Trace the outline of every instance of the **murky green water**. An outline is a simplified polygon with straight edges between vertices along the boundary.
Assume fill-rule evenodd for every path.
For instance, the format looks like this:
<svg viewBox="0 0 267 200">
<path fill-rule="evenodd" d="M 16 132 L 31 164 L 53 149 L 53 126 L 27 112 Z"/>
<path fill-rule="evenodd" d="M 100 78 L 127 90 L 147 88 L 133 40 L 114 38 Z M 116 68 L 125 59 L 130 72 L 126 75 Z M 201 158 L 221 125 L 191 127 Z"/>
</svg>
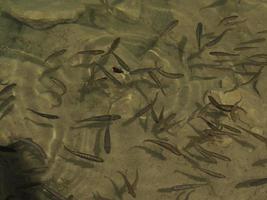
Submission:
<svg viewBox="0 0 267 200">
<path fill-rule="evenodd" d="M 265 38 L 267 33 L 266 16 L 267 2 L 256 0 L 202 0 L 113 0 L 108 1 L 86 0 L 64 2 L 59 0 L 55 1 L 31 0 L 31 5 L 28 1 L 0 0 L 1 7 L 0 28 L 0 84 L 0 145 L 11 147 L 1 149 L 0 199 L 49 199 L 100 199 L 126 200 L 130 199 L 151 200 L 170 200 L 174 199 L 195 200 L 264 200 L 267 193 L 265 179 L 266 155 L 266 76 L 267 51 Z M 247 184 L 243 182 L 251 179 L 258 179 Z M 11 148 L 17 152 L 9 152 Z"/>
</svg>

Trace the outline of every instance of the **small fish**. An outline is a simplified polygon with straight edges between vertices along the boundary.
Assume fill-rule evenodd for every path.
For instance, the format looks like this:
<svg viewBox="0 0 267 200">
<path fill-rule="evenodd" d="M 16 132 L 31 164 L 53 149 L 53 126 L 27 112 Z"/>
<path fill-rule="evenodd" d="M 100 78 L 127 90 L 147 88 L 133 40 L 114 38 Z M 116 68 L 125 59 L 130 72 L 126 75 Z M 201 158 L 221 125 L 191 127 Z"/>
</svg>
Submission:
<svg viewBox="0 0 267 200">
<path fill-rule="evenodd" d="M 225 17 L 221 20 L 220 21 L 218 25 L 218 26 L 224 23 L 224 22 L 228 22 L 235 19 L 239 17 L 238 15 L 233 15 Z"/>
<path fill-rule="evenodd" d="M 28 110 L 35 114 L 45 118 L 52 119 L 59 119 L 59 116 L 51 114 L 42 113 L 34 110 L 30 108 L 27 108 L 27 110 Z"/>
<path fill-rule="evenodd" d="M 228 137 L 229 137 L 242 146 L 247 148 L 250 149 L 255 150 L 256 148 L 257 147 L 253 145 L 246 141 L 242 140 L 239 139 L 231 135 L 228 135 Z"/>
<path fill-rule="evenodd" d="M 202 177 L 193 175 L 183 172 L 179 170 L 175 170 L 174 172 L 176 173 L 180 173 L 187 177 L 196 181 L 202 182 L 206 182 L 209 180 L 206 178 Z"/>
<path fill-rule="evenodd" d="M 221 154 L 220 154 L 213 152 L 207 150 L 202 147 L 200 146 L 202 145 L 196 144 L 195 145 L 195 146 L 198 150 L 203 152 L 208 155 L 225 161 L 230 161 L 232 160 L 228 157 Z"/>
<path fill-rule="evenodd" d="M 25 120 L 29 121 L 38 126 L 46 128 L 53 128 L 53 125 L 51 124 L 38 122 L 27 117 L 24 117 L 24 121 Z"/>
<path fill-rule="evenodd" d="M 5 117 L 11 112 L 12 112 L 14 108 L 14 104 L 10 105 L 3 111 L 1 117 L 0 115 L 0 120 L 1 120 Z"/>
<path fill-rule="evenodd" d="M 121 119 L 121 116 L 116 114 L 109 114 L 105 115 L 99 115 L 90 117 L 80 120 L 76 120 L 76 123 L 86 122 L 89 121 L 104 122 L 108 122 L 117 120 Z"/>
<path fill-rule="evenodd" d="M 4 87 L 0 92 L 0 96 L 1 96 L 11 91 L 12 91 L 13 88 L 17 86 L 17 84 L 15 83 L 11 83 L 13 84 L 10 84 Z"/>
<path fill-rule="evenodd" d="M 49 77 L 55 84 L 61 88 L 62 92 L 60 95 L 63 96 L 65 93 L 66 95 L 67 89 L 67 88 L 65 84 L 60 80 L 54 77 Z"/>
<path fill-rule="evenodd" d="M 105 161 L 101 158 L 97 156 L 89 154 L 76 151 L 70 149 L 64 145 L 64 149 L 65 149 L 72 154 L 83 159 L 85 159 L 91 161 L 99 162 L 103 162 Z"/>
<path fill-rule="evenodd" d="M 106 123 L 104 122 L 98 122 L 94 123 L 90 123 L 79 126 L 71 126 L 70 129 L 73 130 L 87 128 L 91 129 L 89 128 L 102 128 L 106 126 Z"/>
<path fill-rule="evenodd" d="M 112 53 L 112 54 L 115 58 L 120 66 L 125 70 L 128 72 L 132 71 L 131 70 L 130 68 L 122 58 L 113 52 Z"/>
<path fill-rule="evenodd" d="M 215 38 L 207 43 L 205 46 L 210 47 L 214 46 L 215 45 L 221 41 L 223 37 L 228 31 L 233 30 L 230 28 L 228 29 L 227 29 L 224 31 L 219 35 Z"/>
<path fill-rule="evenodd" d="M 237 47 L 232 50 L 236 51 L 240 51 L 249 50 L 257 49 L 259 47 L 246 46 L 242 46 L 244 47 Z"/>
<path fill-rule="evenodd" d="M 42 184 L 41 186 L 43 193 L 44 191 L 46 195 L 51 198 L 59 200 L 66 200 L 68 199 L 61 194 L 45 184 Z"/>
<path fill-rule="evenodd" d="M 64 54 L 67 50 L 68 49 L 62 49 L 57 51 L 56 51 L 48 56 L 44 61 L 45 62 L 46 62 L 51 59 L 55 58 Z"/>
<path fill-rule="evenodd" d="M 126 189 L 127 189 L 125 184 L 121 187 L 119 188 L 117 184 L 116 185 L 115 181 L 110 178 L 106 176 L 103 176 L 106 178 L 110 181 L 115 191 L 115 195 L 120 199 L 118 200 L 123 200 L 123 195 L 126 191 Z"/>
<path fill-rule="evenodd" d="M 204 7 L 200 8 L 200 11 L 208 8 L 215 8 L 220 6 L 224 6 L 227 2 L 229 0 L 215 0 L 214 2 Z"/>
<path fill-rule="evenodd" d="M 136 119 L 140 117 L 153 108 L 153 107 L 157 100 L 158 94 L 157 92 L 156 94 L 152 102 L 151 102 L 142 108 L 137 112 L 134 115 L 134 116 L 129 119 L 122 124 L 124 126 L 125 126 L 131 123 L 136 120 Z"/>
<path fill-rule="evenodd" d="M 189 200 L 190 196 L 194 191 L 195 193 L 195 190 L 191 190 L 193 191 L 188 192 L 184 200 Z"/>
<path fill-rule="evenodd" d="M 105 130 L 104 139 L 104 149 L 107 154 L 109 154 L 111 150 L 111 146 L 110 131 L 110 124 L 108 124 Z"/>
<path fill-rule="evenodd" d="M 148 72 L 148 73 L 150 77 L 156 84 L 161 91 L 164 96 L 166 96 L 166 94 L 165 90 L 164 90 L 162 85 L 160 81 L 156 75 L 153 71 L 152 71 Z"/>
<path fill-rule="evenodd" d="M 200 21 L 197 25 L 196 32 L 196 38 L 199 51 L 201 48 L 201 40 L 203 33 L 203 25 Z"/>
<path fill-rule="evenodd" d="M 232 108 L 227 108 L 223 106 L 223 105 L 218 103 L 212 96 L 208 96 L 208 98 L 211 104 L 217 108 L 217 109 L 227 112 L 231 112 L 232 110 Z"/>
<path fill-rule="evenodd" d="M 138 145 L 131 147 L 131 149 L 135 148 L 143 150 L 148 154 L 155 158 L 162 160 L 166 160 L 166 157 L 164 156 L 160 153 L 156 151 L 150 149 L 144 146 Z"/>
<path fill-rule="evenodd" d="M 223 123 L 220 123 L 221 126 L 226 129 L 236 133 L 241 133 L 241 131 L 240 130 L 236 128 Z"/>
<path fill-rule="evenodd" d="M 119 69 L 121 68 L 116 67 L 112 67 L 113 72 L 116 73 L 123 73 L 123 70 Z"/>
<path fill-rule="evenodd" d="M 261 43 L 266 41 L 266 39 L 264 38 L 256 38 L 258 39 L 253 39 L 248 41 L 239 43 L 239 45 L 244 45 L 254 43 Z"/>
<path fill-rule="evenodd" d="M 257 34 L 263 34 L 267 33 L 267 30 L 261 30 L 263 31 L 258 31 Z"/>
<path fill-rule="evenodd" d="M 261 159 L 256 161 L 251 165 L 254 166 L 263 166 L 264 167 L 266 163 L 267 165 L 267 159 Z"/>
<path fill-rule="evenodd" d="M 180 62 L 184 61 L 183 60 L 183 58 L 185 50 L 186 45 L 188 41 L 187 37 L 186 36 L 182 36 L 182 37 L 178 44 L 178 53 Z"/>
<path fill-rule="evenodd" d="M 186 192 L 187 191 L 183 191 L 177 195 L 175 200 L 180 200 L 180 199 Z"/>
<path fill-rule="evenodd" d="M 257 87 L 258 79 L 257 79 L 253 82 L 252 86 L 254 90 L 257 94 L 260 98 L 261 96 L 261 95 Z"/>
<path fill-rule="evenodd" d="M 214 56 L 241 56 L 238 54 L 230 53 L 218 51 L 213 51 L 208 53 L 211 55 Z"/>
<path fill-rule="evenodd" d="M 118 47 L 120 43 L 121 38 L 119 37 L 114 40 L 113 41 L 107 53 L 106 52 L 107 55 L 110 54 L 115 51 Z"/>
<path fill-rule="evenodd" d="M 148 142 L 158 145 L 163 148 L 166 149 L 174 154 L 178 156 L 181 156 L 182 155 L 180 151 L 179 152 L 178 148 L 171 144 L 167 142 L 159 140 L 147 139 L 145 140 L 144 141 L 144 142 Z"/>
<path fill-rule="evenodd" d="M 179 21 L 180 20 L 174 20 L 170 22 L 163 31 L 159 34 L 159 38 L 160 38 L 169 32 L 178 25 Z"/>
<path fill-rule="evenodd" d="M 171 192 L 175 191 L 188 190 L 195 188 L 196 188 L 207 185 L 207 183 L 203 183 L 201 184 L 185 184 L 177 185 L 170 187 L 166 188 L 162 188 L 158 189 L 158 192 Z"/>
<path fill-rule="evenodd" d="M 159 68 L 157 72 L 163 76 L 171 79 L 179 79 L 185 76 L 183 75 L 185 74 L 177 73 L 172 73 L 164 71 L 160 69 Z"/>
<path fill-rule="evenodd" d="M 217 172 L 212 171 L 204 168 L 198 167 L 199 170 L 211 176 L 218 178 L 225 178 L 226 176 Z"/>
<path fill-rule="evenodd" d="M 103 73 L 112 81 L 115 85 L 120 86 L 123 84 L 111 74 L 101 65 L 97 64 L 100 68 Z"/>
<path fill-rule="evenodd" d="M 212 76 L 208 77 L 202 76 L 193 76 L 192 75 L 191 80 L 211 80 L 216 79 L 219 77 Z"/>
<path fill-rule="evenodd" d="M 266 184 L 267 184 L 267 178 L 261 178 L 257 179 L 250 179 L 239 183 L 234 187 L 238 189 L 240 188 L 244 188 L 253 187 L 260 186 Z"/>
<path fill-rule="evenodd" d="M 164 113 L 165 109 L 164 105 L 163 105 L 158 118 L 159 122 L 163 120 L 164 118 Z"/>
<path fill-rule="evenodd" d="M 32 140 L 32 138 L 19 138 L 18 141 L 17 141 L 11 145 L 12 147 L 17 145 L 21 143 L 23 144 L 23 142 L 26 146 L 30 146 L 37 150 L 40 154 L 43 159 L 47 159 L 47 157 L 46 153 L 42 147 L 37 143 Z"/>
<path fill-rule="evenodd" d="M 131 184 L 128 179 L 126 175 L 120 171 L 117 171 L 123 178 L 126 186 L 128 190 L 128 193 L 134 198 L 136 198 L 136 193 L 135 191 L 139 177 L 138 172 L 138 170 L 136 170 L 136 177 L 133 183 Z"/>
<path fill-rule="evenodd" d="M 267 138 L 258 134 L 244 128 L 238 125 L 237 126 L 237 127 L 251 135 L 260 141 L 266 144 L 267 146 Z"/>
<path fill-rule="evenodd" d="M 0 145 L 0 152 L 14 153 L 18 152 L 17 151 L 16 149 L 8 146 L 9 145 L 5 146 Z"/>
<path fill-rule="evenodd" d="M 0 112 L 4 110 L 6 107 L 7 106 L 13 101 L 17 98 L 16 97 L 12 95 L 8 97 L 1 102 L 0 107 Z"/>
<path fill-rule="evenodd" d="M 130 71 L 131 76 L 132 75 L 141 74 L 147 73 L 152 71 L 156 71 L 160 68 L 158 67 L 147 67 L 145 68 L 140 68 Z"/>
<path fill-rule="evenodd" d="M 95 55 L 99 55 L 104 53 L 106 51 L 100 50 L 83 50 L 78 52 L 74 55 L 80 54 L 84 54 Z"/>
</svg>

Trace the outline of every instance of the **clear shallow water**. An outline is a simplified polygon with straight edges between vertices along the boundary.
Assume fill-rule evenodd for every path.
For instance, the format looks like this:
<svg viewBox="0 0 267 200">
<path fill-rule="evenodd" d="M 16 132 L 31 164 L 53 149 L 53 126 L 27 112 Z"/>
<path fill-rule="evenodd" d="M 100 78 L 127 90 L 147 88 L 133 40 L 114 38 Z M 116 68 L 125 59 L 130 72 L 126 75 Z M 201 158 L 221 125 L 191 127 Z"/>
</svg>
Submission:
<svg viewBox="0 0 267 200">
<path fill-rule="evenodd" d="M 236 111 L 241 120 L 234 121 L 229 117 L 220 117 L 217 121 L 236 127 L 240 126 L 265 137 L 266 101 L 265 71 L 264 67 L 256 80 L 260 97 L 253 86 L 253 81 L 241 86 L 265 65 L 264 58 L 257 58 L 259 63 L 247 64 L 247 57 L 257 54 L 264 54 L 266 49 L 265 41 L 250 43 L 243 45 L 238 43 L 265 37 L 266 33 L 256 33 L 265 30 L 265 3 L 260 1 L 225 1 L 225 5 L 199 10 L 212 1 L 169 1 L 138 1 L 134 3 L 123 1 L 111 1 L 109 11 L 99 2 L 85 2 L 87 6 L 86 11 L 73 23 L 64 23 L 45 29 L 36 29 L 3 14 L 1 18 L 1 65 L 0 79 L 17 84 L 11 92 L 16 97 L 13 110 L 0 121 L 1 131 L 1 144 L 5 145 L 19 138 L 30 138 L 44 149 L 47 155 L 46 164 L 48 168 L 47 172 L 40 176 L 46 184 L 66 197 L 72 193 L 76 199 L 93 199 L 93 194 L 98 193 L 110 199 L 120 199 L 109 179 L 110 177 L 119 187 L 124 185 L 124 180 L 117 170 L 126 173 L 130 182 L 134 181 L 137 168 L 139 173 L 139 178 L 136 189 L 136 199 L 175 199 L 179 192 L 159 192 L 158 188 L 164 188 L 180 184 L 200 183 L 175 170 L 204 178 L 210 185 L 196 188 L 189 199 L 245 199 L 263 200 L 266 192 L 266 186 L 236 189 L 236 184 L 249 179 L 266 177 L 265 167 L 251 166 L 255 161 L 265 158 L 265 144 L 260 140 L 243 131 L 238 139 L 248 142 L 253 146 L 240 145 L 232 138 L 226 135 L 214 138 L 202 144 L 204 148 L 224 155 L 230 158 L 230 162 L 218 160 L 215 165 L 192 155 L 202 155 L 192 148 L 190 157 L 194 158 L 202 168 L 221 174 L 225 178 L 217 178 L 201 171 L 188 162 L 181 156 L 177 156 L 155 144 L 144 142 L 145 139 L 166 139 L 184 153 L 183 149 L 190 141 L 190 136 L 199 136 L 187 122 L 191 115 L 198 107 L 209 103 L 208 95 L 213 96 L 219 103 L 231 105 L 243 98 L 239 104 L 247 113 Z M 80 93 L 84 83 L 92 73 L 91 67 L 72 67 L 81 63 L 98 62 L 101 56 L 74 55 L 81 50 L 96 49 L 107 51 L 114 40 L 120 36 L 120 42 L 115 52 L 132 69 L 147 67 L 162 66 L 163 71 L 185 75 L 178 79 L 171 79 L 156 73 L 166 94 L 165 96 L 148 74 L 134 75 L 127 73 L 114 73 L 112 67 L 122 68 L 114 56 L 110 56 L 104 67 L 123 84 L 118 86 L 108 79 L 89 85 L 88 94 L 82 97 Z M 137 111 L 146 106 L 158 92 L 158 96 L 154 109 L 158 116 L 163 106 L 165 111 L 165 117 L 173 113 L 177 114 L 172 122 L 181 121 L 178 125 L 157 135 L 153 133 L 152 128 L 155 123 L 149 111 L 127 126 L 123 126 L 123 122 L 134 115 Z M 109 113 L 121 115 L 121 119 L 116 121 L 110 126 L 111 142 L 111 151 L 108 155 L 104 149 L 105 127 L 73 129 L 79 125 L 75 121 L 87 117 Z M 231 28 L 216 45 L 205 47 L 199 57 L 187 59 L 199 50 L 196 35 L 197 23 L 203 23 L 203 32 L 201 38 L 201 48 L 227 29 Z M 103 163 L 92 162 L 77 158 L 64 149 L 64 144 L 69 148 L 99 156 L 103 159 Z M 27 108 L 60 116 L 57 120 L 46 119 L 32 113 Z M 195 117 L 191 124 L 201 130 L 209 128 L 203 120 Z M 48 77 L 53 77 L 63 82 L 67 90 L 63 96 L 57 95 L 62 92 L 62 88 Z M 63 49 L 68 49 L 65 53 L 50 59 L 45 63 L 45 59 L 54 52 Z M 179 23 L 173 28 L 159 36 L 175 19 Z M 230 21 L 219 24 L 221 19 L 235 15 L 239 16 Z M 225 55 L 213 56 L 210 52 L 225 52 L 239 56 Z M 28 119 L 54 126 L 52 128 L 39 126 Z M 125 190 L 121 198 L 126 200 L 134 198 Z M 34 190 L 40 199 L 48 199 L 40 190 Z M 101 79 L 107 75 L 100 70 L 96 74 L 96 79 Z M 205 115 L 205 118 L 213 122 L 218 114 Z M 233 49 L 241 46 L 258 47 L 239 51 Z M 234 87 L 236 82 L 242 85 L 232 92 L 224 92 Z M 7 195 L 13 190 L 3 187 L 1 194 Z M 33 159 L 29 165 L 34 166 L 40 164 Z M 215 106 L 209 106 L 210 111 L 218 111 Z M 58 70 L 48 70 L 59 66 Z M 244 62 L 244 66 L 236 64 Z M 215 60 L 229 60 L 219 62 Z M 186 193 L 181 198 L 186 198 Z"/>
</svg>

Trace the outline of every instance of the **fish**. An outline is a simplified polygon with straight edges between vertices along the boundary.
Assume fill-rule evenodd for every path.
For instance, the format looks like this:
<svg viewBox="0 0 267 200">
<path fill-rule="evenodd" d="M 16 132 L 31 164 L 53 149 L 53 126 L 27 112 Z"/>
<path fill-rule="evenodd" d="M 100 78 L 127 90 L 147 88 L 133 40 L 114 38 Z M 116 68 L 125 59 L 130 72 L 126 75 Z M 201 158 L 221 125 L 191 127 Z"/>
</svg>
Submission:
<svg viewBox="0 0 267 200">
<path fill-rule="evenodd" d="M 239 24 L 243 23 L 247 21 L 246 17 L 245 19 L 244 19 L 237 21 L 228 22 L 224 25 L 230 26 Z"/>
<path fill-rule="evenodd" d="M 131 76 L 132 75 L 141 74 L 147 73 L 152 71 L 156 71 L 160 68 L 158 67 L 147 67 L 143 68 L 140 68 L 133 70 L 129 72 Z"/>
<path fill-rule="evenodd" d="M 60 95 L 63 96 L 65 93 L 66 95 L 67 89 L 67 88 L 65 84 L 60 80 L 54 77 L 49 77 L 55 84 L 61 88 L 62 92 Z"/>
<path fill-rule="evenodd" d="M 159 122 L 163 120 L 164 118 L 164 113 L 165 109 L 164 105 L 163 105 L 159 115 L 158 120 Z"/>
<path fill-rule="evenodd" d="M 53 125 L 48 123 L 44 123 L 38 122 L 27 117 L 24 117 L 24 121 L 25 120 L 29 121 L 38 126 L 46 128 L 53 128 Z"/>
<path fill-rule="evenodd" d="M 227 22 L 235 19 L 239 17 L 238 15 L 233 15 L 225 17 L 223 19 L 222 18 L 218 24 L 218 26 L 224 23 L 225 22 Z"/>
<path fill-rule="evenodd" d="M 88 129 L 93 128 L 102 128 L 106 126 L 106 122 L 98 122 L 94 123 L 91 123 L 85 124 L 78 126 L 71 126 L 70 129 L 73 130 L 85 128 L 90 128 Z"/>
<path fill-rule="evenodd" d="M 105 51 L 103 50 L 96 50 L 88 49 L 90 50 L 85 50 L 79 51 L 74 55 L 82 54 L 97 55 L 99 55 L 105 53 Z"/>
<path fill-rule="evenodd" d="M 115 53 L 113 51 L 112 54 L 114 56 L 118 63 L 125 71 L 130 72 L 131 70 L 127 63 L 119 56 Z"/>
<path fill-rule="evenodd" d="M 13 84 L 10 84 L 4 87 L 0 92 L 0 96 L 1 96 L 11 91 L 13 91 L 11 90 L 17 86 L 17 84 L 15 83 L 11 83 Z"/>
<path fill-rule="evenodd" d="M 232 30 L 233 29 L 229 28 L 225 30 L 219 35 L 207 43 L 206 44 L 205 46 L 207 47 L 211 47 L 215 45 L 221 41 L 224 36 L 228 31 Z"/>
<path fill-rule="evenodd" d="M 62 50 L 58 50 L 49 55 L 44 61 L 45 63 L 49 60 L 53 59 L 62 55 L 68 50 L 66 49 L 60 49 Z"/>
<path fill-rule="evenodd" d="M 6 146 L 0 145 L 0 152 L 11 153 L 15 153 L 18 151 L 16 149 L 8 146 L 9 145 Z"/>
<path fill-rule="evenodd" d="M 248 149 L 252 149 L 255 150 L 256 148 L 257 147 L 252 144 L 244 140 L 241 140 L 231 135 L 229 135 L 227 136 L 233 139 L 233 140 L 242 146 L 248 148 Z"/>
<path fill-rule="evenodd" d="M 244 45 L 254 43 L 261 43 L 266 41 L 266 39 L 264 38 L 256 38 L 258 39 L 254 39 L 239 43 L 239 45 Z"/>
<path fill-rule="evenodd" d="M 116 185 L 115 181 L 110 178 L 106 176 L 103 176 L 106 178 L 110 181 L 115 191 L 115 195 L 121 200 L 123 200 L 123 195 L 125 191 L 126 193 L 126 187 L 125 183 L 122 187 L 119 188 L 117 184 Z"/>
<path fill-rule="evenodd" d="M 178 156 L 181 156 L 182 155 L 179 149 L 173 145 L 167 142 L 159 140 L 149 139 L 145 139 L 144 142 L 148 142 L 158 145 L 163 148 L 169 151 Z"/>
<path fill-rule="evenodd" d="M 232 50 L 237 51 L 250 50 L 256 49 L 259 47 L 248 46 L 244 46 L 242 47 L 237 47 Z"/>
<path fill-rule="evenodd" d="M 209 170 L 201 167 L 198 167 L 199 170 L 211 176 L 218 178 L 226 178 L 226 176 L 220 173 Z"/>
<path fill-rule="evenodd" d="M 252 86 L 254 90 L 259 97 L 261 97 L 261 95 L 257 87 L 258 79 L 257 79 L 253 82 Z"/>
<path fill-rule="evenodd" d="M 120 86 L 123 84 L 111 74 L 101 65 L 97 64 L 100 68 L 103 73 L 112 81 L 115 85 Z"/>
<path fill-rule="evenodd" d="M 223 105 L 218 103 L 212 96 L 208 96 L 208 98 L 211 104 L 218 109 L 226 112 L 231 112 L 232 111 L 232 107 L 228 108 L 223 106 Z"/>
<path fill-rule="evenodd" d="M 216 79 L 219 77 L 211 76 L 207 77 L 203 76 L 193 76 L 192 75 L 191 80 L 211 80 Z"/>
<path fill-rule="evenodd" d="M 159 34 L 159 38 L 163 37 L 165 34 L 169 32 L 177 26 L 179 22 L 179 20 L 175 20 L 177 19 L 173 20 L 167 24 L 166 28 L 161 32 Z"/>
<path fill-rule="evenodd" d="M 229 0 L 215 0 L 214 2 L 208 5 L 201 8 L 200 7 L 200 11 L 201 11 L 208 8 L 215 8 L 220 6 L 224 6 L 228 1 Z"/>
<path fill-rule="evenodd" d="M 133 183 L 131 184 L 128 179 L 126 175 L 120 171 L 117 171 L 117 173 L 119 173 L 123 178 L 129 194 L 134 198 L 136 198 L 136 193 L 135 191 L 139 177 L 138 170 L 137 168 L 136 173 L 136 177 Z"/>
<path fill-rule="evenodd" d="M 152 71 L 148 72 L 148 73 L 150 77 L 156 84 L 161 91 L 164 96 L 166 96 L 166 94 L 165 90 L 164 90 L 162 85 L 160 81 L 156 75 L 153 71 Z"/>
<path fill-rule="evenodd" d="M 120 43 L 121 39 L 122 38 L 118 37 L 114 39 L 107 53 L 106 54 L 106 55 L 110 54 L 115 51 L 118 47 Z"/>
<path fill-rule="evenodd" d="M 186 45 L 188 41 L 188 38 L 186 36 L 182 36 L 182 37 L 178 44 L 178 53 L 180 62 L 184 61 L 183 60 L 183 58 L 185 50 Z"/>
<path fill-rule="evenodd" d="M 121 68 L 116 67 L 112 67 L 113 72 L 116 73 L 123 73 L 123 70 L 119 69 Z"/>
<path fill-rule="evenodd" d="M 131 149 L 135 148 L 143 150 L 152 157 L 162 160 L 166 160 L 166 157 L 164 156 L 160 153 L 156 151 L 150 149 L 144 146 L 138 145 L 134 145 L 136 146 L 131 147 Z"/>
<path fill-rule="evenodd" d="M 42 190 L 47 196 L 51 198 L 52 197 L 53 199 L 62 200 L 66 200 L 68 199 L 61 194 L 45 184 L 42 184 L 41 186 Z"/>
<path fill-rule="evenodd" d="M 23 142 L 26 146 L 30 146 L 37 150 L 42 158 L 45 159 L 47 159 L 47 157 L 46 153 L 42 147 L 37 143 L 32 140 L 32 138 L 19 138 L 18 140 L 11 145 L 9 146 L 14 147 L 15 147 L 20 144 L 22 143 L 23 145 Z"/>
<path fill-rule="evenodd" d="M 180 200 L 180 199 L 186 192 L 187 191 L 183 191 L 177 195 L 175 200 Z"/>
<path fill-rule="evenodd" d="M 59 116 L 52 114 L 48 114 L 39 112 L 34 110 L 30 108 L 27 108 L 27 110 L 28 110 L 35 114 L 45 118 L 54 120 L 55 119 L 59 119 Z"/>
<path fill-rule="evenodd" d="M 123 123 L 122 125 L 125 126 L 131 123 L 136 120 L 136 119 L 140 117 L 153 108 L 153 107 L 157 100 L 158 94 L 157 92 L 153 100 L 154 101 L 152 101 L 148 104 L 142 108 L 131 117 L 131 118 L 124 122 Z"/>
<path fill-rule="evenodd" d="M 179 173 L 187 177 L 196 181 L 202 182 L 206 182 L 209 180 L 206 178 L 202 177 L 193 175 L 183 172 L 179 170 L 176 170 L 173 172 L 178 173 Z"/>
<path fill-rule="evenodd" d="M 13 95 L 12 95 L 8 97 L 1 102 L 0 107 L 0 112 L 2 112 L 6 107 L 7 106 L 13 101 L 17 98 Z"/>
<path fill-rule="evenodd" d="M 156 112 L 152 106 L 151 112 L 151 116 L 153 120 L 155 123 L 159 123 L 159 120 Z"/>
<path fill-rule="evenodd" d="M 267 138 L 263 136 L 262 136 L 259 134 L 253 132 L 242 127 L 238 125 L 237 126 L 237 127 L 249 134 L 251 135 L 260 141 L 264 143 L 265 143 L 266 146 L 267 144 Z"/>
<path fill-rule="evenodd" d="M 203 25 L 200 21 L 197 25 L 196 32 L 196 36 L 197 44 L 199 51 L 201 48 L 201 38 L 203 34 Z"/>
<path fill-rule="evenodd" d="M 172 73 L 164 71 L 160 69 L 158 69 L 157 72 L 163 76 L 167 78 L 174 79 L 179 79 L 185 76 L 183 75 L 185 74 L 177 73 Z"/>
<path fill-rule="evenodd" d="M 10 105 L 3 111 L 1 117 L 0 115 L 0 120 L 1 120 L 5 117 L 11 112 L 12 112 L 14 108 L 14 104 Z"/>
<path fill-rule="evenodd" d="M 62 96 L 56 92 L 52 90 L 47 90 L 41 93 L 43 94 L 47 93 L 50 94 L 55 100 L 56 98 L 57 103 L 56 104 L 52 104 L 51 107 L 52 108 L 60 107 L 62 104 Z"/>
<path fill-rule="evenodd" d="M 202 147 L 200 146 L 202 145 L 196 144 L 195 143 L 195 148 L 202 152 L 203 152 L 207 155 L 220 159 L 226 161 L 230 161 L 232 160 L 228 157 L 221 154 L 220 154 L 213 152 L 207 150 Z"/>
<path fill-rule="evenodd" d="M 104 149 L 107 154 L 109 154 L 111 151 L 111 146 L 110 131 L 110 124 L 108 124 L 105 130 L 104 139 Z"/>
<path fill-rule="evenodd" d="M 190 196 L 194 191 L 195 193 L 195 190 L 193 190 L 189 192 L 188 191 L 187 195 L 186 195 L 184 200 L 189 200 Z"/>
<path fill-rule="evenodd" d="M 81 120 L 77 120 L 74 122 L 79 123 L 91 121 L 102 122 L 106 122 L 115 121 L 121 119 L 121 116 L 117 114 L 108 114 L 106 115 L 102 115 L 92 116 Z"/>
<path fill-rule="evenodd" d="M 80 151 L 75 151 L 71 149 L 70 149 L 64 145 L 64 149 L 65 149 L 72 154 L 83 159 L 91 161 L 100 162 L 104 162 L 104 160 L 102 158 L 91 154 L 79 152 Z"/>
<path fill-rule="evenodd" d="M 235 185 L 235 188 L 239 189 L 240 188 L 256 187 L 259 186 L 266 184 L 267 184 L 267 178 L 259 178 L 257 179 L 251 179 L 244 181 L 241 182 Z"/>
<path fill-rule="evenodd" d="M 171 187 L 163 188 L 158 189 L 158 192 L 171 192 L 175 191 L 188 190 L 195 188 L 196 188 L 207 185 L 207 183 L 203 183 L 199 184 L 182 184 L 176 185 Z"/>
<path fill-rule="evenodd" d="M 266 163 L 267 165 L 267 159 L 260 159 L 258 160 L 253 163 L 252 162 L 252 166 L 255 166 L 253 167 L 258 166 L 265 166 Z"/>
<path fill-rule="evenodd" d="M 236 133 L 241 133 L 241 131 L 240 130 L 236 128 L 223 123 L 220 123 L 221 126 L 226 129 Z"/>
<path fill-rule="evenodd" d="M 267 30 L 264 30 L 256 32 L 258 34 L 262 34 L 267 33 Z"/>
<path fill-rule="evenodd" d="M 211 55 L 214 56 L 241 56 L 238 54 L 230 53 L 218 51 L 213 51 L 208 53 Z"/>
</svg>

